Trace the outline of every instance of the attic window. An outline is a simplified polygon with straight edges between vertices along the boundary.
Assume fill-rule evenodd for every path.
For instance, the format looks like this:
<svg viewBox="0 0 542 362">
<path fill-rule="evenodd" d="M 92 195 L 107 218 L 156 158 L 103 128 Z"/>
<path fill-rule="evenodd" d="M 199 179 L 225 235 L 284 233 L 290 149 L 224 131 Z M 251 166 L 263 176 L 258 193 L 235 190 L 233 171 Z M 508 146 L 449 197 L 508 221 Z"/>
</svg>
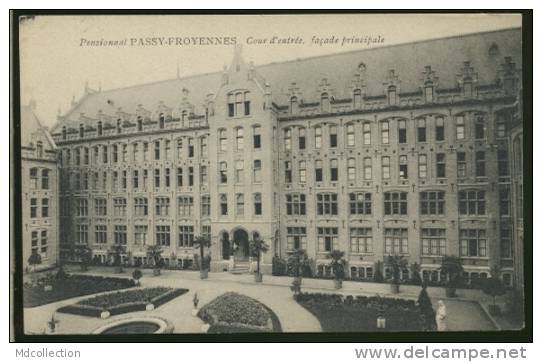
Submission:
<svg viewBox="0 0 542 362">
<path fill-rule="evenodd" d="M 394 86 L 389 86 L 388 89 L 388 104 L 391 105 L 396 105 L 397 101 L 396 94 L 396 87 Z"/>
<path fill-rule="evenodd" d="M 495 57 L 499 56 L 500 52 L 498 45 L 495 43 L 494 43 L 489 47 L 488 54 L 491 57 Z"/>
<path fill-rule="evenodd" d="M 43 145 L 41 141 L 38 141 L 36 145 L 36 154 L 38 158 L 44 157 L 43 156 Z"/>
<path fill-rule="evenodd" d="M 292 96 L 290 99 L 290 110 L 291 114 L 293 114 L 297 113 L 297 110 L 298 100 L 296 96 Z"/>
<path fill-rule="evenodd" d="M 425 87 L 425 94 L 426 102 L 428 103 L 432 103 L 434 98 L 434 90 L 433 83 L 431 82 L 426 82 Z"/>
<path fill-rule="evenodd" d="M 468 98 L 472 97 L 473 93 L 473 86 L 472 81 L 470 78 L 466 78 L 463 82 L 463 87 L 464 97 Z"/>
<path fill-rule="evenodd" d="M 362 98 L 362 94 L 360 89 L 358 88 L 359 89 L 355 89 L 353 93 L 353 107 L 354 109 L 358 109 L 361 108 Z"/>
</svg>

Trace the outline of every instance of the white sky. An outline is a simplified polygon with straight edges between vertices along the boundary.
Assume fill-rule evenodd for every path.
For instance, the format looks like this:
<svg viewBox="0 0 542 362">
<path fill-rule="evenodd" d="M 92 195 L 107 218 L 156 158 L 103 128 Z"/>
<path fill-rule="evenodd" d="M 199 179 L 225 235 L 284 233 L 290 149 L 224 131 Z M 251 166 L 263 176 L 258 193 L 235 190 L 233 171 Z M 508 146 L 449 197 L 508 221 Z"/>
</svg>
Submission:
<svg viewBox="0 0 542 362">
<path fill-rule="evenodd" d="M 179 64 L 181 76 L 217 71 L 230 62 L 233 52 L 232 46 L 130 47 L 79 47 L 80 39 L 97 40 L 101 39 L 112 40 L 128 38 L 168 36 L 236 36 L 242 46 L 246 62 L 252 60 L 256 65 L 304 57 L 366 48 L 366 45 L 339 46 L 320 46 L 311 44 L 311 37 L 345 37 L 382 36 L 385 40 L 382 45 L 387 45 L 440 37 L 521 26 L 521 15 L 436 15 L 432 14 L 416 15 L 407 14 L 381 15 L 261 15 L 227 16 L 222 15 L 120 16 L 46 16 L 23 22 L 20 27 L 21 63 L 21 99 L 24 105 L 32 98 L 37 101 L 37 114 L 45 125 L 51 126 L 55 123 L 58 107 L 64 112 L 68 110 L 73 94 L 78 100 L 83 94 L 85 80 L 92 89 L 109 89 L 174 78 Z M 306 42 L 302 45 L 246 45 L 246 37 L 268 38 L 276 35 L 280 37 L 299 36 Z"/>
</svg>

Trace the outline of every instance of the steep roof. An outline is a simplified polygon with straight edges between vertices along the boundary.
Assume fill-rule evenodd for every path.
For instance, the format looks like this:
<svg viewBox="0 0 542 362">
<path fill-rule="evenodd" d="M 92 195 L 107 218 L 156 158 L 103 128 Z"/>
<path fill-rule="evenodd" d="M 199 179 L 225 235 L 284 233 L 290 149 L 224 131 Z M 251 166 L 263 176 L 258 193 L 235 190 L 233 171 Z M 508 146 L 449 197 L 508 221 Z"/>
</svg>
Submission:
<svg viewBox="0 0 542 362">
<path fill-rule="evenodd" d="M 521 69 L 522 52 L 521 29 L 516 28 L 444 38 L 346 52 L 268 64 L 254 67 L 270 86 L 274 102 L 285 105 L 292 81 L 306 101 L 319 99 L 319 85 L 324 77 L 329 85 L 330 93 L 336 98 L 350 98 L 351 85 L 361 67 L 365 69 L 364 81 L 368 95 L 377 95 L 384 94 L 384 84 L 392 68 L 397 77 L 401 93 L 417 92 L 423 84 L 424 67 L 429 65 L 438 79 L 438 88 L 444 89 L 457 87 L 458 75 L 465 61 L 469 61 L 477 76 L 479 85 L 494 84 L 505 56 L 510 56 L 518 69 Z M 77 119 L 81 113 L 94 118 L 100 109 L 106 114 L 112 115 L 121 107 L 124 112 L 133 113 L 139 103 L 149 110 L 155 110 L 159 102 L 163 101 L 165 105 L 175 108 L 180 104 L 184 89 L 189 90 L 188 101 L 198 108 L 202 105 L 207 94 L 216 92 L 220 85 L 222 72 L 210 73 L 98 92 L 86 95 L 63 117 L 68 120 Z"/>
<path fill-rule="evenodd" d="M 21 146 L 26 147 L 34 147 L 36 142 L 40 139 L 44 144 L 46 149 L 52 150 L 56 149 L 56 145 L 47 129 L 43 127 L 32 106 L 28 105 L 21 105 Z"/>
</svg>

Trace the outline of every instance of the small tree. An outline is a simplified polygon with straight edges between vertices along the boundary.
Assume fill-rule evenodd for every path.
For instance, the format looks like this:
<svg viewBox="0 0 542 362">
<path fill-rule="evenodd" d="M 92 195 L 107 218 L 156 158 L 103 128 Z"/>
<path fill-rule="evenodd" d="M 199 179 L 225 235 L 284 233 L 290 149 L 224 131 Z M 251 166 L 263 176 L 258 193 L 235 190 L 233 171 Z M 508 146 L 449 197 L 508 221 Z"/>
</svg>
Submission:
<svg viewBox="0 0 542 362">
<path fill-rule="evenodd" d="M 162 247 L 159 245 L 149 245 L 147 248 L 147 257 L 153 260 L 153 271 L 154 275 L 160 275 L 161 262 L 161 258 L 163 251 Z"/>
<path fill-rule="evenodd" d="M 386 265 L 391 268 L 392 273 L 392 277 L 391 290 L 394 294 L 399 292 L 400 276 L 401 270 L 407 266 L 407 261 L 403 256 L 399 255 L 388 255 L 386 258 Z"/>
<path fill-rule="evenodd" d="M 462 265 L 459 258 L 455 256 L 448 256 L 444 255 L 442 259 L 441 266 L 439 270 L 447 275 L 448 279 L 446 292 L 448 297 L 455 297 L 455 289 L 461 285 L 463 269 Z"/>
<path fill-rule="evenodd" d="M 86 271 L 92 260 L 92 249 L 86 244 L 80 244 L 75 247 L 74 251 L 74 255 L 76 259 L 80 262 L 80 267 L 82 271 Z"/>
<path fill-rule="evenodd" d="M 126 247 L 123 245 L 118 243 L 114 243 L 109 250 L 109 254 L 113 257 L 113 265 L 115 266 L 118 273 L 122 273 L 123 269 L 122 268 L 122 255 L 126 253 Z"/>
<path fill-rule="evenodd" d="M 302 276 L 302 269 L 306 262 L 307 256 L 305 250 L 301 249 L 295 249 L 291 254 L 288 259 L 288 266 L 293 273 L 295 278 L 301 278 Z"/>
<path fill-rule="evenodd" d="M 336 289 L 340 289 L 342 286 L 342 282 L 345 276 L 345 267 L 344 252 L 339 250 L 334 250 L 330 252 L 329 256 L 331 259 L 331 266 L 333 273 L 334 280 Z"/>
<path fill-rule="evenodd" d="M 141 284 L 140 283 L 139 279 L 140 280 L 142 276 L 143 275 L 141 270 L 139 268 L 135 268 L 132 273 L 132 277 L 137 285 Z"/>
<path fill-rule="evenodd" d="M 27 261 L 30 267 L 32 272 L 35 272 L 36 266 L 41 264 L 42 263 L 42 259 L 40 254 L 35 250 L 33 250 Z"/>
<path fill-rule="evenodd" d="M 493 303 L 490 307 L 489 310 L 492 315 L 496 315 L 500 314 L 500 309 L 496 302 L 496 297 L 506 294 L 506 289 L 502 281 L 499 276 L 500 275 L 500 271 L 498 267 L 494 266 L 491 271 L 491 277 L 481 281 L 481 287 L 483 292 L 488 295 L 493 297 Z"/>
<path fill-rule="evenodd" d="M 269 245 L 266 244 L 264 240 L 258 237 L 255 237 L 254 239 L 250 241 L 250 248 L 254 257 L 256 257 L 257 264 L 257 268 L 256 272 L 259 276 L 260 274 L 260 264 L 261 254 L 267 252 L 269 249 Z"/>
<path fill-rule="evenodd" d="M 421 270 L 420 264 L 419 264 L 416 262 L 410 264 L 411 279 L 411 283 L 415 285 L 422 285 Z"/>
<path fill-rule="evenodd" d="M 211 240 L 204 236 L 200 235 L 195 238 L 192 245 L 199 247 L 200 255 L 200 279 L 206 279 L 207 275 L 210 265 L 210 258 L 205 258 L 204 254 L 205 248 L 209 248 L 211 245 Z"/>
<path fill-rule="evenodd" d="M 426 289 L 426 285 L 424 283 L 418 297 L 417 303 L 420 309 L 421 317 L 423 324 L 423 328 L 426 330 L 436 330 L 435 312 L 432 306 L 432 303 Z"/>
</svg>

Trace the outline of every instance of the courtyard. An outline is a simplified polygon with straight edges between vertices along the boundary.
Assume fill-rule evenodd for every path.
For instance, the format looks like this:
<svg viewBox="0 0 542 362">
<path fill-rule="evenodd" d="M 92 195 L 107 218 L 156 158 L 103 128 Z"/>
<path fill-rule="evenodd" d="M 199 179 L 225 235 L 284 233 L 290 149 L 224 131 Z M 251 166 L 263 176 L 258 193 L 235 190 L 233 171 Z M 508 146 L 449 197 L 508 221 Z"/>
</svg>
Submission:
<svg viewBox="0 0 542 362">
<path fill-rule="evenodd" d="M 203 320 L 192 314 L 194 296 L 197 292 L 200 308 L 225 293 L 234 292 L 253 299 L 271 310 L 279 320 L 283 332 L 320 332 L 325 331 L 317 317 L 310 312 L 295 300 L 290 289 L 292 278 L 265 275 L 262 283 L 255 283 L 252 274 L 209 273 L 209 279 L 200 280 L 198 272 L 163 270 L 161 276 L 153 276 L 152 270 L 144 270 L 140 285 L 145 288 L 154 288 L 159 287 L 188 289 L 188 291 L 153 310 L 144 310 L 111 316 L 106 319 L 56 312 L 59 308 L 71 305 L 100 293 L 75 297 L 24 309 L 24 325 L 26 334 L 38 334 L 49 333 L 48 322 L 53 315 L 58 322 L 56 326 L 55 334 L 90 334 L 97 329 L 111 323 L 131 318 L 152 317 L 167 320 L 173 327 L 173 333 L 202 333 Z M 482 306 L 489 298 L 477 290 L 460 290 L 458 298 L 447 299 L 443 288 L 429 287 L 428 292 L 435 309 L 438 300 L 444 300 L 447 310 L 447 328 L 451 331 L 486 330 L 495 330 L 500 328 L 494 319 L 490 318 Z M 312 293 L 324 293 L 372 297 L 377 296 L 397 298 L 416 301 L 421 287 L 404 285 L 399 295 L 390 295 L 389 284 L 351 282 L 345 281 L 341 290 L 333 289 L 333 281 L 316 279 L 303 279 L 302 291 Z M 94 267 L 86 272 L 80 272 L 76 266 L 67 268 L 68 273 L 108 277 L 131 278 L 132 269 L 126 269 L 122 274 L 114 274 L 112 269 L 107 267 Z"/>
</svg>

